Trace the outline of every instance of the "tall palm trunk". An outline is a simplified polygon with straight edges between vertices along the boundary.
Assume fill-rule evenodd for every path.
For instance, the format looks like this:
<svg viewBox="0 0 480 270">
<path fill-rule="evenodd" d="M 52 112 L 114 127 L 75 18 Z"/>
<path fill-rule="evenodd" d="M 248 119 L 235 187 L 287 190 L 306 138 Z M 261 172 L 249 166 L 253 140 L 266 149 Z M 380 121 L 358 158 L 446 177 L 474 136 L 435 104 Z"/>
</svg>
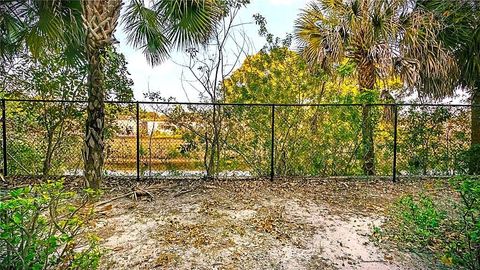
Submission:
<svg viewBox="0 0 480 270">
<path fill-rule="evenodd" d="M 102 51 L 94 51 L 89 53 L 88 59 L 89 65 L 88 88 L 88 102 L 86 128 L 86 132 L 84 150 L 84 162 L 85 176 L 89 187 L 96 189 L 98 189 L 102 180 L 104 159 L 104 138 L 103 134 L 105 114 L 104 110 L 103 65 L 100 60 L 103 53 Z"/>
<path fill-rule="evenodd" d="M 362 106 L 362 135 L 363 157 L 363 170 L 366 175 L 375 175 L 375 157 L 373 133 L 374 133 L 371 112 L 371 106 Z M 368 62 L 359 64 L 358 69 L 358 79 L 360 90 L 361 92 L 368 91 L 373 89 L 375 85 L 375 73 L 373 63 Z"/>
<path fill-rule="evenodd" d="M 95 189 L 99 189 L 103 176 L 104 154 L 104 125 L 105 121 L 104 86 L 104 65 L 103 61 L 106 48 L 112 44 L 114 32 L 118 21 L 121 4 L 121 0 L 82 0 L 84 25 L 87 33 L 86 38 L 86 52 L 88 64 L 88 104 L 87 111 L 86 132 L 84 144 L 84 164 L 85 176 L 88 186 Z"/>
<path fill-rule="evenodd" d="M 471 147 L 470 162 L 469 166 L 470 174 L 480 174 L 480 78 L 476 82 L 475 88 L 473 92 L 472 99 L 472 103 L 471 116 Z"/>
</svg>

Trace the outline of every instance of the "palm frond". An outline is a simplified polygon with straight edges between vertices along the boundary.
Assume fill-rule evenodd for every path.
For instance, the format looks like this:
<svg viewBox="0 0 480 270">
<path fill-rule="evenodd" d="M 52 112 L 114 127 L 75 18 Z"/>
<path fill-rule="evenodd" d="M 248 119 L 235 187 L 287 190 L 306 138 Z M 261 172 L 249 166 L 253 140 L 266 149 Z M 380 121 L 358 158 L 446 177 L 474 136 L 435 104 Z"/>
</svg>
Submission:
<svg viewBox="0 0 480 270">
<path fill-rule="evenodd" d="M 438 39 L 441 40 L 445 47 L 449 49 L 455 56 L 460 70 L 459 83 L 468 89 L 475 89 L 480 77 L 480 9 L 478 1 L 468 0 L 451 1 L 431 0 L 419 0 L 421 6 L 426 10 L 433 12 L 436 16 L 442 22 L 444 26 L 438 35 Z"/>
<path fill-rule="evenodd" d="M 432 13 L 420 9 L 412 12 L 404 23 L 402 33 L 403 37 L 400 44 L 400 50 L 402 55 L 406 58 L 419 60 L 416 70 L 418 81 L 406 80 L 407 84 L 416 88 L 420 95 L 435 99 L 440 99 L 444 97 L 453 95 L 456 87 L 456 82 L 458 81 L 459 71 L 454 55 L 439 39 L 439 33 L 442 28 L 442 24 L 436 19 Z"/>
<path fill-rule="evenodd" d="M 470 37 L 466 43 L 457 53 L 458 60 L 460 64 L 461 72 L 462 83 L 464 86 L 473 87 L 479 81 L 480 75 L 480 26 L 478 25 L 474 28 Z"/>
<path fill-rule="evenodd" d="M 15 17 L 15 15 L 11 13 L 8 6 L 6 4 L 8 3 L 1 3 L 0 6 L 0 56 L 6 57 L 14 53 L 18 48 L 21 44 L 19 42 L 23 28 L 22 21 Z"/>
<path fill-rule="evenodd" d="M 64 44 L 68 42 L 73 45 L 75 43 L 79 51 L 83 45 L 81 39 L 73 39 L 72 37 L 81 35 L 82 28 L 80 22 L 81 11 L 77 1 L 71 0 L 46 0 L 42 1 L 36 0 L 8 0 L 0 3 L 0 20 L 1 44 L 0 55 L 4 56 L 21 51 L 28 50 L 32 55 L 37 56 L 43 55 L 45 51 L 62 50 Z"/>
<path fill-rule="evenodd" d="M 164 18 L 163 22 L 166 28 L 165 34 L 175 47 L 180 48 L 186 48 L 194 44 L 204 43 L 209 39 L 219 20 L 224 15 L 225 9 L 225 3 L 219 0 L 160 0 L 155 4 L 154 8 L 158 14 Z"/>
<path fill-rule="evenodd" d="M 143 0 L 132 0 L 128 6 L 122 19 L 122 23 L 127 34 L 128 39 L 128 43 L 142 50 L 149 63 L 153 65 L 159 64 L 169 57 L 170 51 L 174 48 L 186 48 L 194 44 L 203 43 L 209 39 L 218 20 L 223 15 L 223 11 L 220 0 L 157 0 L 151 7 L 147 7 Z"/>
<path fill-rule="evenodd" d="M 142 0 L 133 0 L 127 7 L 124 15 L 122 18 L 122 23 L 127 34 L 127 40 L 129 44 L 141 49 L 150 64 L 154 65 L 163 62 L 169 55 L 171 44 L 167 36 L 165 35 L 166 29 L 160 14 L 152 8 L 148 8 Z"/>
<path fill-rule="evenodd" d="M 312 2 L 304 9 L 295 22 L 295 36 L 298 43 L 300 52 L 310 65 L 320 65 L 324 70 L 329 70 L 333 63 L 340 61 L 343 56 L 344 52 L 343 48 L 349 31 L 343 27 L 334 24 L 330 18 L 324 15 L 323 10 L 323 6 L 315 2 Z"/>
</svg>

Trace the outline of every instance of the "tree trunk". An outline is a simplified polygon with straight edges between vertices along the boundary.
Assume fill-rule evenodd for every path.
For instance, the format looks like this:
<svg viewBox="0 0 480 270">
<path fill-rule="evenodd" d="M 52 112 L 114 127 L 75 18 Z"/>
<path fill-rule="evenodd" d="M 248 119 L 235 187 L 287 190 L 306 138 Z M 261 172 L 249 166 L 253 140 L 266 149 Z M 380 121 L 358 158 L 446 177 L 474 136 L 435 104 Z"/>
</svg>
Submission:
<svg viewBox="0 0 480 270">
<path fill-rule="evenodd" d="M 373 126 L 371 114 L 371 106 L 364 106 L 362 109 L 362 144 L 364 148 L 364 159 L 363 170 L 366 175 L 375 175 L 375 153 L 374 149 L 373 130 Z"/>
<path fill-rule="evenodd" d="M 205 159 L 206 179 L 214 179 L 217 175 L 217 171 L 216 160 L 218 141 L 218 132 L 216 116 L 217 112 L 216 106 L 214 106 L 213 115 L 212 114 L 211 138 L 208 132 L 206 134 L 206 154 L 207 158 Z M 209 144 L 210 141 L 210 146 Z"/>
<path fill-rule="evenodd" d="M 84 25 L 86 29 L 86 50 L 88 65 L 88 105 L 87 110 L 86 133 L 84 144 L 84 171 L 86 180 L 88 187 L 95 189 L 99 189 L 103 176 L 104 154 L 104 125 L 105 121 L 104 98 L 104 74 L 103 61 L 106 48 L 112 44 L 113 40 L 113 35 L 118 21 L 121 5 L 121 0 L 82 0 Z"/>
<path fill-rule="evenodd" d="M 90 52 L 89 59 L 88 94 L 87 121 L 86 122 L 86 134 L 84 144 L 84 161 L 85 177 L 89 188 L 97 189 L 99 188 L 103 177 L 104 153 L 104 136 L 103 132 L 104 128 L 105 113 L 104 109 L 103 66 L 100 60 L 100 55 L 104 52 L 98 51 Z"/>
<path fill-rule="evenodd" d="M 470 153 L 469 168 L 470 174 L 475 175 L 480 174 L 480 79 L 476 81 L 475 89 L 473 91 L 471 104 L 474 105 L 471 109 L 471 142 Z"/>
<path fill-rule="evenodd" d="M 220 167 L 220 143 L 221 121 L 220 115 L 221 111 L 221 107 L 216 105 L 213 107 L 218 107 L 214 110 L 213 123 L 213 145 L 212 151 L 213 150 L 212 154 L 213 170 L 213 178 L 215 179 L 218 175 Z"/>
<path fill-rule="evenodd" d="M 45 154 L 45 158 L 43 164 L 42 172 L 44 177 L 48 176 L 49 172 L 50 172 L 52 156 L 53 156 L 53 140 L 54 130 L 56 129 L 52 128 L 54 129 L 52 130 L 47 131 L 47 138 L 46 136 L 47 142 L 47 149 Z"/>
<path fill-rule="evenodd" d="M 375 162 L 374 139 L 374 127 L 372 122 L 371 107 L 369 106 L 362 106 L 362 135 L 363 157 L 363 169 L 365 175 L 375 175 Z M 374 88 L 375 84 L 375 75 L 374 66 L 369 62 L 359 64 L 358 73 L 358 77 L 360 92 L 370 91 Z"/>
</svg>

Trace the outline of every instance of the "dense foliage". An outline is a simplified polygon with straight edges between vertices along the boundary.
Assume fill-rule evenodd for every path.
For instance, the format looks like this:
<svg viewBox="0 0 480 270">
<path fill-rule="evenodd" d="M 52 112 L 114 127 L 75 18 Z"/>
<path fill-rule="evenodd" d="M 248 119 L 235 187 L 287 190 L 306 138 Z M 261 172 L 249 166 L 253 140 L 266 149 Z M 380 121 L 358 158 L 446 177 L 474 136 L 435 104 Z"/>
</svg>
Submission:
<svg viewBox="0 0 480 270">
<path fill-rule="evenodd" d="M 458 177 L 451 180 L 450 184 L 456 192 L 458 196 L 453 203 L 449 201 L 443 201 L 424 195 L 418 197 L 410 195 L 400 198 L 391 212 L 391 220 L 387 226 L 386 235 L 392 237 L 398 241 L 422 252 L 428 253 L 432 252 L 440 262 L 448 266 L 461 267 L 474 270 L 480 268 L 480 182 L 478 177 Z"/>
<path fill-rule="evenodd" d="M 292 103 L 296 104 L 323 103 L 381 103 L 386 101 L 379 99 L 386 91 L 401 94 L 403 89 L 398 79 L 377 82 L 381 90 L 360 92 L 353 76 L 354 67 L 347 61 L 336 68 L 334 77 L 330 77 L 325 74 L 311 71 L 303 60 L 295 53 L 283 47 L 277 47 L 267 51 L 262 51 L 246 59 L 241 67 L 234 72 L 224 83 L 227 102 L 250 103 Z M 277 175 L 351 175 L 362 174 L 361 165 L 364 153 L 361 148 L 361 108 L 357 106 L 336 107 L 332 106 L 307 106 L 303 107 L 275 106 L 275 167 Z M 398 109 L 398 174 L 441 174 L 464 173 L 467 167 L 463 156 L 468 148 L 468 108 L 421 107 L 400 107 Z M 228 144 L 245 159 L 252 161 L 254 171 L 264 168 L 262 175 L 267 174 L 269 159 L 271 127 L 271 108 L 249 107 L 228 107 L 224 113 L 233 119 L 225 136 Z M 391 175 L 393 147 L 393 117 L 391 108 L 378 106 L 372 108 L 372 119 L 374 123 L 374 144 L 378 151 L 375 161 L 379 174 Z"/>
<path fill-rule="evenodd" d="M 71 173 L 78 173 L 81 167 L 82 131 L 84 127 L 86 104 L 72 102 L 68 103 L 56 102 L 8 102 L 6 108 L 7 120 L 9 171 L 13 174 L 62 174 L 67 171 Z M 1 84 L 0 89 L 3 97 L 8 98 L 55 100 L 85 100 L 87 96 L 86 73 L 85 66 L 79 67 L 68 65 L 63 57 L 52 55 L 48 58 L 35 59 L 26 54 L 13 59 L 7 73 L 0 75 Z M 130 101 L 133 97 L 132 82 L 127 71 L 125 57 L 113 50 L 108 55 L 109 64 L 105 66 L 105 72 L 110 76 L 106 81 L 106 88 L 107 98 L 117 100 Z M 120 112 L 111 106 L 107 110 L 107 115 Z"/>
<path fill-rule="evenodd" d="M 426 88 L 432 91 L 453 92 L 454 81 L 447 76 L 457 71 L 452 54 L 437 38 L 441 26 L 434 18 L 433 14 L 419 7 L 410 1 L 401 0 L 381 1 L 373 0 L 329 1 L 319 0 L 310 2 L 299 16 L 295 23 L 295 35 L 298 41 L 300 54 L 312 66 L 317 65 L 327 71 L 334 70 L 337 65 L 347 58 L 355 67 L 358 88 L 362 92 L 367 92 L 378 89 L 378 81 L 393 77 L 401 79 L 404 84 L 412 88 Z M 369 106 L 364 106 L 362 110 L 362 146 L 364 174 L 369 175 L 375 175 L 375 160 L 374 125 Z"/>
<path fill-rule="evenodd" d="M 38 186 L 21 188 L 10 191 L 0 202 L 0 268 L 5 269 L 96 269 L 101 255 L 101 251 L 98 246 L 96 236 L 85 234 L 85 230 L 93 214 L 92 208 L 87 205 L 88 198 L 94 194 L 89 191 L 82 195 L 71 192 L 65 191 L 62 182 L 49 182 Z"/>
<path fill-rule="evenodd" d="M 442 29 L 438 38 L 446 45 L 456 58 L 456 63 L 460 71 L 457 75 L 456 73 L 449 74 L 463 90 L 470 94 L 469 100 L 474 107 L 472 108 L 471 121 L 471 147 L 468 161 L 470 164 L 470 174 L 480 174 L 480 151 L 477 150 L 480 148 L 480 45 L 480 6 L 478 2 L 473 0 L 454 1 L 432 0 L 418 0 L 418 5 L 423 7 L 427 10 L 433 12 L 438 19 L 442 22 Z M 445 96 L 435 91 L 420 91 L 421 94 L 439 99 Z"/>
</svg>

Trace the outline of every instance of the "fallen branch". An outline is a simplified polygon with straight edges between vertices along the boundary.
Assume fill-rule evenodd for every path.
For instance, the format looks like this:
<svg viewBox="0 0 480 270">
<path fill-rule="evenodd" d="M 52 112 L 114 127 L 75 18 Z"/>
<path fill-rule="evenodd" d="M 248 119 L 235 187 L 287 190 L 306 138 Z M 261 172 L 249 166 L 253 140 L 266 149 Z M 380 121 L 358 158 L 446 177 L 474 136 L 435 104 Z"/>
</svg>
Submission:
<svg viewBox="0 0 480 270">
<path fill-rule="evenodd" d="M 184 190 L 179 192 L 173 196 L 175 198 L 188 193 L 193 191 L 196 189 L 191 189 L 187 190 Z"/>
<path fill-rule="evenodd" d="M 95 207 L 98 207 L 109 203 L 122 198 L 127 197 L 135 193 L 135 191 L 131 191 L 131 192 L 126 193 L 122 195 L 120 195 L 118 196 L 105 201 L 97 203 L 96 205 L 95 203 Z"/>
<path fill-rule="evenodd" d="M 155 188 L 144 189 L 136 188 L 133 190 L 124 194 L 115 197 L 98 203 L 94 207 L 98 207 L 109 203 L 119 199 L 131 196 L 136 200 L 137 200 L 137 196 L 148 195 L 152 200 L 154 197 L 151 192 L 153 191 L 164 190 L 164 188 L 160 187 L 153 187 Z"/>
</svg>

